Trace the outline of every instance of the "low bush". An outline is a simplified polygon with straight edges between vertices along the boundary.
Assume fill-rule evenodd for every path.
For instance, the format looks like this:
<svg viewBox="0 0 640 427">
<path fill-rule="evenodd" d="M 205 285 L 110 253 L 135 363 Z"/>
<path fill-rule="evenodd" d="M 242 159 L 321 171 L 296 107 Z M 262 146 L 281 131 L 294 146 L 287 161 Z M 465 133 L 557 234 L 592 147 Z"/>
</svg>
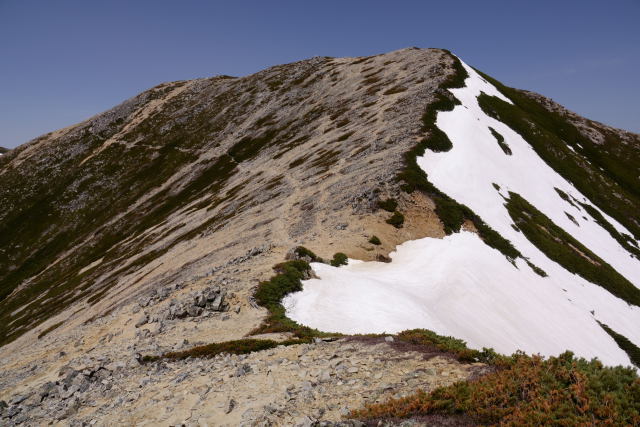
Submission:
<svg viewBox="0 0 640 427">
<path fill-rule="evenodd" d="M 381 241 L 380 240 L 377 236 L 374 235 L 369 238 L 368 242 L 374 245 L 381 245 Z"/>
<path fill-rule="evenodd" d="M 548 277 L 548 275 L 545 271 L 534 264 L 527 259 L 525 260 L 527 264 L 535 273 L 541 277 Z M 514 226 L 517 232 L 518 231 L 520 230 L 518 228 Z"/>
<path fill-rule="evenodd" d="M 571 352 L 566 352 L 557 357 L 552 357 L 546 360 L 539 356 L 515 355 L 510 358 L 508 366 L 470 382 L 459 382 L 450 386 L 439 388 L 430 393 L 422 391 L 403 399 L 392 399 L 385 403 L 369 405 L 350 414 L 350 418 L 371 419 L 404 418 L 437 414 L 463 414 L 471 418 L 473 422 L 483 425 L 636 425 L 640 424 L 640 381 L 635 370 L 621 367 L 605 367 L 597 360 L 588 361 L 580 358 L 575 358 Z"/>
<path fill-rule="evenodd" d="M 210 358 L 222 353 L 233 354 L 247 354 L 252 352 L 264 350 L 276 347 L 282 345 L 286 346 L 310 342 L 310 339 L 296 339 L 277 342 L 279 341 L 256 339 L 243 339 L 237 340 L 215 343 L 194 347 L 187 350 L 176 352 L 170 352 L 160 356 L 143 356 L 142 362 L 151 362 L 162 359 L 180 360 L 190 358 Z"/>
<path fill-rule="evenodd" d="M 302 246 L 297 246 L 294 250 L 296 257 L 301 258 L 308 258 L 313 262 L 323 262 L 322 258 L 318 257 L 314 252 Z"/>
<path fill-rule="evenodd" d="M 416 329 L 400 332 L 397 336 L 397 340 L 417 345 L 436 348 L 438 350 L 452 354 L 461 362 L 481 362 L 496 365 L 503 365 L 508 361 L 508 357 L 499 355 L 491 349 L 475 350 L 468 348 L 463 340 L 448 336 L 441 336 L 432 331 L 424 329 Z"/>
<path fill-rule="evenodd" d="M 430 135 L 423 140 L 424 146 L 434 152 L 446 152 L 452 149 L 453 147 L 452 143 L 446 133 L 434 126 L 430 130 Z"/>
<path fill-rule="evenodd" d="M 638 368 L 640 368 L 640 348 L 624 336 L 616 332 L 609 327 L 605 324 L 598 322 L 603 329 L 615 340 L 618 346 L 626 352 L 630 359 L 633 364 Z"/>
<path fill-rule="evenodd" d="M 397 201 L 392 198 L 388 198 L 390 199 L 382 200 L 378 200 L 377 205 L 380 208 L 385 210 L 389 212 L 394 212 L 396 209 L 398 205 Z"/>
<path fill-rule="evenodd" d="M 340 121 L 336 123 L 336 128 L 339 128 L 344 126 L 350 123 L 350 120 L 348 118 L 344 118 L 346 119 L 340 120 Z"/>
<path fill-rule="evenodd" d="M 232 159 L 238 163 L 252 159 L 257 156 L 260 151 L 274 142 L 274 140 L 280 131 L 280 129 L 268 129 L 258 137 L 244 137 L 228 149 L 228 154 Z"/>
<path fill-rule="evenodd" d="M 347 140 L 350 137 L 355 133 L 355 131 L 351 131 L 344 134 L 337 138 L 336 142 L 339 142 Z"/>
<path fill-rule="evenodd" d="M 56 329 L 64 323 L 63 321 L 59 322 L 58 322 L 47 328 L 42 331 L 37 337 L 39 339 L 43 338 L 45 336 L 51 332 Z"/>
<path fill-rule="evenodd" d="M 498 144 L 502 150 L 506 155 L 512 155 L 512 152 L 509 146 L 505 141 L 504 137 L 494 129 L 490 126 L 489 129 L 492 134 L 496 139 L 498 143 Z"/>
<path fill-rule="evenodd" d="M 401 228 L 404 222 L 404 215 L 397 211 L 395 211 L 392 216 L 388 219 L 385 222 L 397 228 Z"/>
<path fill-rule="evenodd" d="M 404 92 L 408 89 L 406 87 L 400 86 L 396 86 L 394 87 L 389 89 L 384 92 L 383 91 L 383 95 L 388 95 L 400 93 Z"/>
<path fill-rule="evenodd" d="M 301 280 L 311 277 L 311 269 L 308 263 L 302 260 L 293 260 L 275 265 L 274 269 L 277 274 L 267 281 L 264 281 L 259 284 L 254 296 L 257 304 L 266 308 L 269 313 L 262 325 L 252 332 L 252 334 L 278 332 L 292 332 L 296 337 L 305 339 L 315 336 L 322 336 L 327 335 L 315 329 L 300 325 L 286 316 L 285 310 L 280 301 L 289 293 L 303 290 Z"/>
<path fill-rule="evenodd" d="M 334 254 L 333 259 L 330 261 L 330 265 L 337 267 L 348 264 L 348 258 L 346 254 L 339 252 Z"/>
</svg>

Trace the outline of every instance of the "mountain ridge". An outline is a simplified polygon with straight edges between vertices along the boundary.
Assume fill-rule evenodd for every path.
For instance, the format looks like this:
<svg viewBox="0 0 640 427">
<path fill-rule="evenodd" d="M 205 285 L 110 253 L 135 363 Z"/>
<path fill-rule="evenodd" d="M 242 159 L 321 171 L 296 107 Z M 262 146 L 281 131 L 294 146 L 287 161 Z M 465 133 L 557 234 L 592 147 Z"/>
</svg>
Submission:
<svg viewBox="0 0 640 427">
<path fill-rule="evenodd" d="M 352 259 L 387 262 L 398 245 L 423 238 L 439 239 L 463 231 L 480 234 L 482 243 L 497 248 L 515 266 L 517 261 L 501 236 L 473 210 L 443 192 L 443 184 L 433 185 L 430 171 L 415 170 L 412 183 L 406 181 L 408 156 L 445 155 L 457 142 L 441 135 L 445 149 L 431 150 L 441 112 L 453 111 L 460 102 L 450 91 L 461 85 L 458 59 L 446 50 L 411 48 L 363 58 L 315 58 L 270 68 L 240 79 L 226 76 L 164 83 L 82 123 L 40 137 L 7 153 L 0 161 L 0 203 L 9 208 L 0 214 L 0 308 L 0 354 L 7 359 L 1 397 L 32 389 L 42 376 L 86 355 L 128 361 L 133 353 L 162 354 L 194 345 L 242 338 L 260 326 L 267 313 L 252 300 L 256 284 L 272 276 L 271 267 L 291 255 L 291 249 L 304 244 L 326 260 L 338 251 Z M 640 137 L 580 118 L 540 95 L 517 91 L 574 122 L 584 138 L 602 139 L 606 159 L 627 156 L 631 165 L 637 157 Z M 601 199 L 619 212 L 636 205 L 631 193 L 617 190 L 626 175 L 609 175 L 603 166 L 594 181 L 612 189 Z M 596 221 L 633 256 L 634 237 L 623 234 L 617 224 L 601 215 Z M 570 145 L 554 152 L 560 160 L 572 155 Z M 140 375 L 146 369 L 133 360 L 126 367 Z M 36 360 L 41 361 L 34 375 L 26 372 Z M 625 151 L 610 151 L 617 143 L 631 147 Z M 287 338 L 291 334 L 284 331 L 268 337 Z M 575 246 L 567 257 L 581 256 Z M 640 225 L 632 215 L 627 223 Z"/>
</svg>

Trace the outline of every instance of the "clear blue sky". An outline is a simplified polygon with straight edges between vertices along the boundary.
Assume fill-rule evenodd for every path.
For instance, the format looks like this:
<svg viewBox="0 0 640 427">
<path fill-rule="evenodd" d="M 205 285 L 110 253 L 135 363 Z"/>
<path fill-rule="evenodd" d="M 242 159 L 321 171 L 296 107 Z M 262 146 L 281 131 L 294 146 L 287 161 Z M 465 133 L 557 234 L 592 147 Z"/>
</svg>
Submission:
<svg viewBox="0 0 640 427">
<path fill-rule="evenodd" d="M 612 125 L 640 132 L 640 0 L 470 1 L 348 1 L 245 1 L 41 0 L 0 0 L 0 146 L 13 147 L 41 134 L 81 121 L 161 82 L 224 74 L 243 76 L 272 65 L 318 56 L 364 56 L 411 46 L 448 48 L 469 63 L 507 84 L 545 94 L 578 113 Z"/>
</svg>

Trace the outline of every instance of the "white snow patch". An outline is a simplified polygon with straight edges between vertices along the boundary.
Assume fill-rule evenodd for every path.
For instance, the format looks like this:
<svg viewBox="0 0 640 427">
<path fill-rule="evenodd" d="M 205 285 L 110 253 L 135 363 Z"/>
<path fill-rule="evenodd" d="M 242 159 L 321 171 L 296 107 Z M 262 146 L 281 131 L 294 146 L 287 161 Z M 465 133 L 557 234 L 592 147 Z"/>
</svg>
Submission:
<svg viewBox="0 0 640 427">
<path fill-rule="evenodd" d="M 405 242 L 392 255 L 392 263 L 369 262 L 352 264 L 339 268 L 317 263 L 311 265 L 320 279 L 304 280 L 304 290 L 287 296 L 283 301 L 289 317 L 303 324 L 326 331 L 349 333 L 394 333 L 411 328 L 428 328 L 440 334 L 462 338 L 473 348 L 491 347 L 508 355 L 519 349 L 531 353 L 555 355 L 569 348 L 581 356 L 598 357 L 606 364 L 629 364 L 628 357 L 592 318 L 591 314 L 567 299 L 565 292 L 552 281 L 543 279 L 534 273 L 520 259 L 517 270 L 500 252 L 485 245 L 475 233 L 461 232 L 441 239 L 427 238 Z"/>
<path fill-rule="evenodd" d="M 427 152 L 417 161 L 434 185 L 454 199 L 470 207 L 489 225 L 514 244 L 521 253 L 548 274 L 547 278 L 538 277 L 521 259 L 514 268 L 501 253 L 488 247 L 475 235 L 464 232 L 440 240 L 428 238 L 407 242 L 398 247 L 391 264 L 372 262 L 352 264 L 340 269 L 313 263 L 314 269 L 321 279 L 305 280 L 303 291 L 288 296 L 284 302 L 288 315 L 300 323 L 323 330 L 348 333 L 389 332 L 421 327 L 463 339 L 475 348 L 492 347 L 501 352 L 510 353 L 519 349 L 531 353 L 553 355 L 568 349 L 583 357 L 598 357 L 606 364 L 630 364 L 629 358 L 597 323 L 596 318 L 640 346 L 640 308 L 629 305 L 600 287 L 573 274 L 549 259 L 520 233 L 511 228 L 512 222 L 504 204 L 509 191 L 518 193 L 559 226 L 612 266 L 635 285 L 640 287 L 640 262 L 632 256 L 585 212 L 564 201 L 553 188 L 558 188 L 576 199 L 588 203 L 587 198 L 545 163 L 522 137 L 504 124 L 484 114 L 476 101 L 481 92 L 510 101 L 463 62 L 469 75 L 464 88 L 450 90 L 463 103 L 451 111 L 438 113 L 436 125 L 448 135 L 454 147 L 449 151 L 441 153 Z M 513 154 L 505 155 L 488 128 L 493 128 L 502 135 Z M 619 232 L 631 234 L 614 219 L 600 212 Z M 578 226 L 566 216 L 570 214 L 577 220 Z M 493 188 L 493 183 L 500 185 L 500 193 Z"/>
</svg>

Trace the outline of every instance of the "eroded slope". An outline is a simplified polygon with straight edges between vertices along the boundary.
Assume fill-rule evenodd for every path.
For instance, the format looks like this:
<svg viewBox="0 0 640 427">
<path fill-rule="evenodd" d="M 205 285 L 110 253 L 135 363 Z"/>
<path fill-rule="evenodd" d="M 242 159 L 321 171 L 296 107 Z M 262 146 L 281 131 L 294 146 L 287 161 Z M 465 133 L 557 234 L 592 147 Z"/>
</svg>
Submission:
<svg viewBox="0 0 640 427">
<path fill-rule="evenodd" d="M 77 301 L 90 306 L 116 295 L 118 302 L 151 284 L 175 282 L 206 271 L 214 256 L 234 258 L 255 246 L 270 244 L 285 248 L 298 241 L 308 241 L 321 234 L 324 246 L 330 244 L 326 230 L 348 227 L 347 236 L 357 227 L 349 217 L 354 213 L 370 213 L 378 197 L 394 189 L 393 177 L 403 154 L 419 134 L 414 124 L 453 61 L 439 50 L 406 50 L 371 58 L 353 59 L 319 58 L 269 69 L 245 78 L 219 77 L 160 85 L 87 122 L 43 136 L 11 152 L 3 160 L 0 172 L 0 226 L 0 311 L 2 342 L 6 343 Z M 425 231 L 426 220 L 403 233 L 434 234 L 434 230 Z M 384 238 L 389 247 L 403 238 L 392 235 Z"/>
</svg>

